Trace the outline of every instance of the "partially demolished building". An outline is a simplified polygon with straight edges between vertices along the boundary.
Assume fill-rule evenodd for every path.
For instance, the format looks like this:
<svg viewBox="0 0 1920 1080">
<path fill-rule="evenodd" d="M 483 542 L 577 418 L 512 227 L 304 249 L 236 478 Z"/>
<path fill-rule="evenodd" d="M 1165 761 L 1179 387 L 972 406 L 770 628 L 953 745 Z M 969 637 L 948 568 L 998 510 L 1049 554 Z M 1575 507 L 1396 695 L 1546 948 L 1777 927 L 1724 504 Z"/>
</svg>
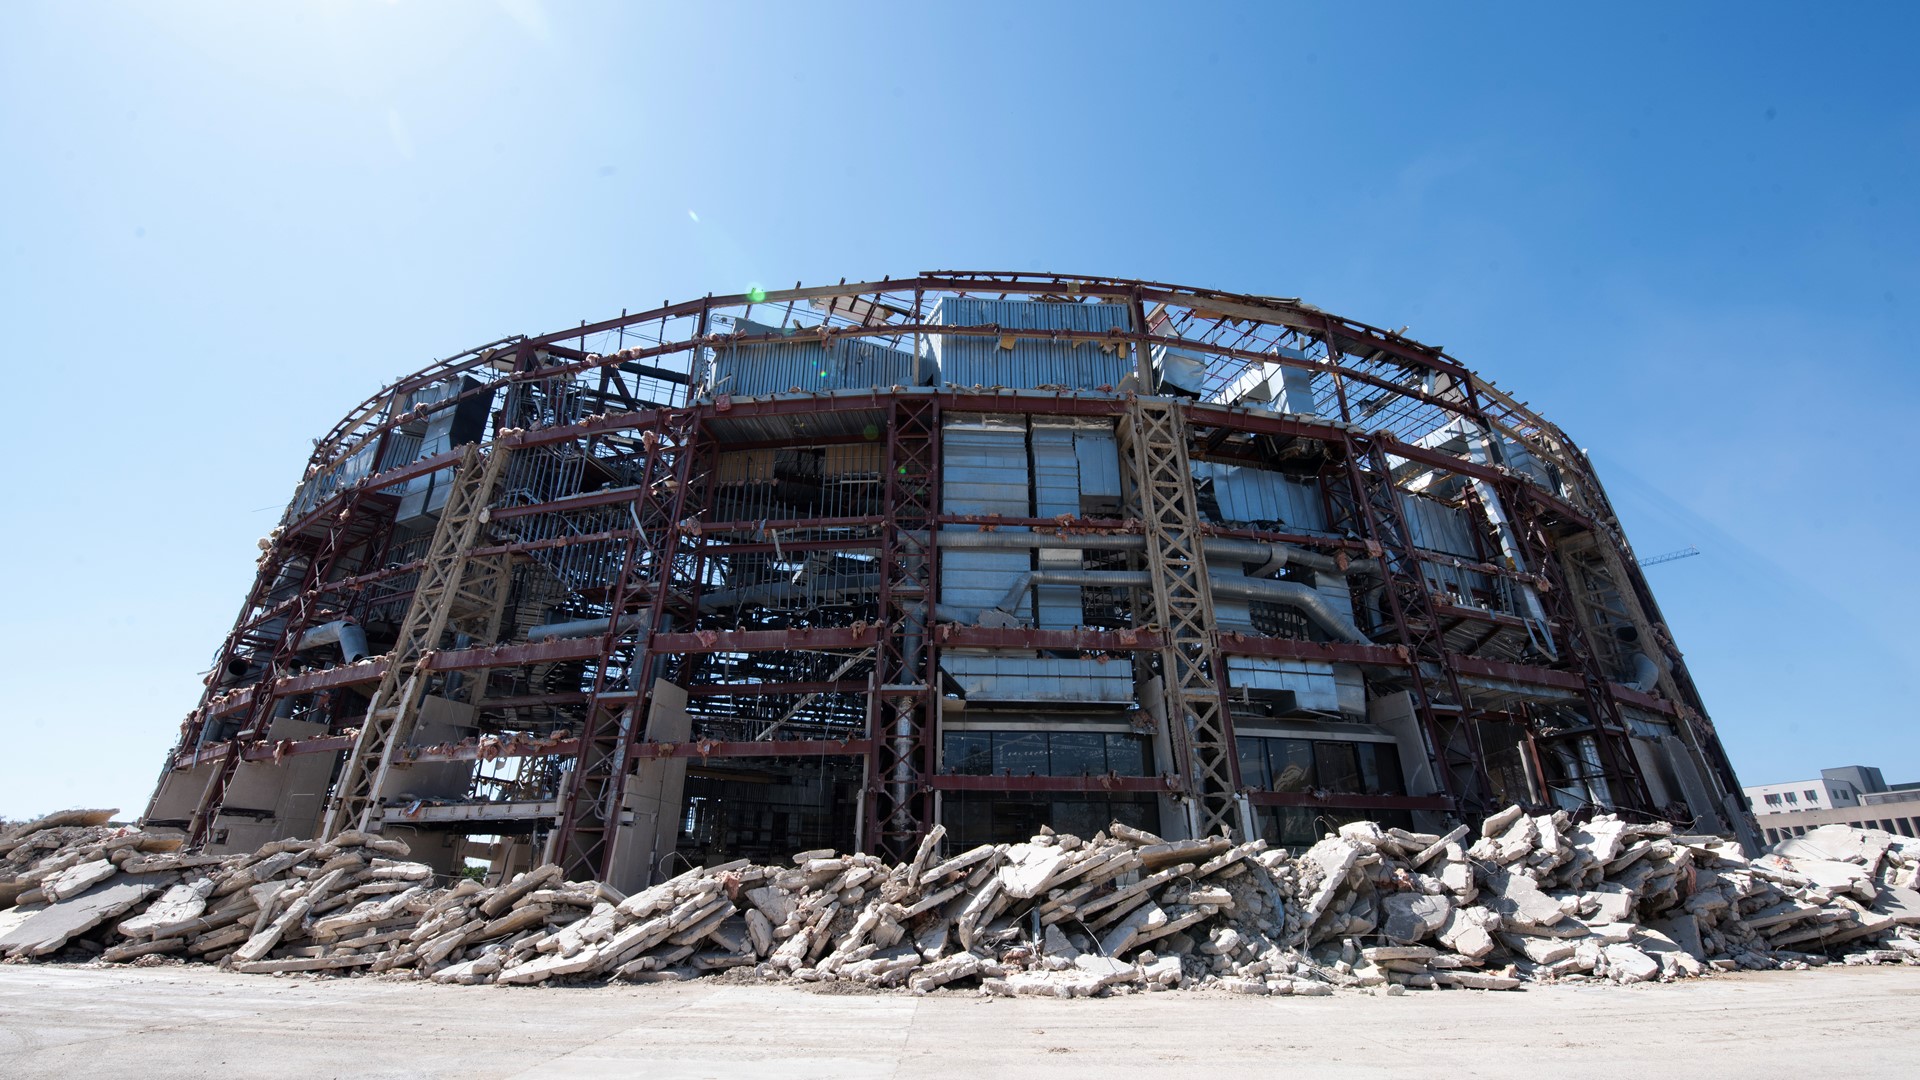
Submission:
<svg viewBox="0 0 1920 1080">
<path fill-rule="evenodd" d="M 629 890 L 693 865 L 827 848 L 906 859 L 937 823 L 954 849 L 1026 838 L 1044 826 L 1086 837 L 1115 822 L 1175 839 L 1221 834 L 1304 847 L 1331 825 L 1363 818 L 1436 833 L 1514 803 L 1545 809 L 1601 809 L 1754 840 L 1740 787 L 1590 463 L 1560 429 L 1438 349 L 1289 300 L 1083 276 L 942 272 L 895 280 L 697 299 L 544 336 L 508 338 L 437 363 L 376 392 L 320 439 L 279 527 L 263 541 L 258 575 L 161 776 L 143 822 L 219 852 L 355 828 L 398 836 L 443 873 L 479 857 L 506 875 L 543 862 Z"/>
</svg>

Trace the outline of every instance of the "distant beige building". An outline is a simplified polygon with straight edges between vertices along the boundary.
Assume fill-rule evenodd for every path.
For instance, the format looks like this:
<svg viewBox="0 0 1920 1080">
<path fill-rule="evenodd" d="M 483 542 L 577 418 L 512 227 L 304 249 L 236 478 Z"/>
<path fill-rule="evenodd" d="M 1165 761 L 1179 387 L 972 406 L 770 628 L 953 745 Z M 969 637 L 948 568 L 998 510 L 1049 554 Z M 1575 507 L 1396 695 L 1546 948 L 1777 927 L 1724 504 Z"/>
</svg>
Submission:
<svg viewBox="0 0 1920 1080">
<path fill-rule="evenodd" d="M 1849 766 L 1822 770 L 1818 779 L 1743 787 L 1767 843 L 1772 843 L 1789 836 L 1796 836 L 1823 825 L 1842 824 L 1879 829 L 1905 836 L 1920 836 L 1920 782 L 1887 786 L 1878 767 Z"/>
</svg>

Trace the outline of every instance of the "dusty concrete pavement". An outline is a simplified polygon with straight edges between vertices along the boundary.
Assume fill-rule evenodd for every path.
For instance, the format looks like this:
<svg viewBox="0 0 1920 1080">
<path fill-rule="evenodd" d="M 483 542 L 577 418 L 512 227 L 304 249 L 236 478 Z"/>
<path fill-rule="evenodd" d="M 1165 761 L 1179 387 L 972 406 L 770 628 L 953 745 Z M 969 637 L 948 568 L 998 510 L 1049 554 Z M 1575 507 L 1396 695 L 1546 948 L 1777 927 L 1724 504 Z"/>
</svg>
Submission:
<svg viewBox="0 0 1920 1080">
<path fill-rule="evenodd" d="M 1698 1076 L 1793 1074 L 1797 1064 L 1844 1070 L 1849 1077 L 1911 1076 L 1920 1052 L 1920 968 L 1862 968 L 1765 973 L 1635 987 L 1540 987 L 1517 993 L 1435 991 L 1399 997 L 1247 998 L 1215 993 L 1163 993 L 1106 1000 L 996 999 L 964 994 L 829 995 L 792 987 L 724 983 L 582 988 L 462 987 L 356 979 L 262 978 L 194 968 L 117 969 L 12 964 L 0 968 L 0 1076 L 98 1079 L 178 1076 L 556 1078 L 642 1074 L 653 1078 L 767 1076 L 858 1078 L 975 1075 L 998 1067 L 1039 1064 L 1054 1076 L 1107 1076 L 1203 1067 L 1231 1074 L 1287 1068 L 1319 1077 L 1429 1076 L 1499 1077 L 1668 1075 L 1678 1067 Z"/>
</svg>

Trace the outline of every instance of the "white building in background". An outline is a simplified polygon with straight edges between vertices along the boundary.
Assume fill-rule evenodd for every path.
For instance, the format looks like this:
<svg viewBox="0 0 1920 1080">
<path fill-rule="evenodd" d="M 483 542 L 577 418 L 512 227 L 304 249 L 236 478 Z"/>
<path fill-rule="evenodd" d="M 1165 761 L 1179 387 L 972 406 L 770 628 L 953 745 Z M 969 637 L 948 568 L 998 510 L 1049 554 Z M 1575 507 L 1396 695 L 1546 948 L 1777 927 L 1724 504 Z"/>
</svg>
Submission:
<svg viewBox="0 0 1920 1080">
<path fill-rule="evenodd" d="M 1817 779 L 1743 787 L 1766 841 L 1771 843 L 1825 824 L 1846 824 L 1879 829 L 1905 836 L 1920 836 L 1920 782 L 1887 786 L 1878 767 L 1849 766 L 1822 770 Z"/>
</svg>

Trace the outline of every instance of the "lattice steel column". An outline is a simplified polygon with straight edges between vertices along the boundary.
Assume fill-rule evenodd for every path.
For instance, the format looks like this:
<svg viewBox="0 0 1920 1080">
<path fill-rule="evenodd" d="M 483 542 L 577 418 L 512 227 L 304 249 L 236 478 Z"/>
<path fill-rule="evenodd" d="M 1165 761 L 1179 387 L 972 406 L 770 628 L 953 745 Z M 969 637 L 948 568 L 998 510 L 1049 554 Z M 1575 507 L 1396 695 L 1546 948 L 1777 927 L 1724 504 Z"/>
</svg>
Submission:
<svg viewBox="0 0 1920 1080">
<path fill-rule="evenodd" d="M 1195 808 L 1195 835 L 1240 834 L 1236 805 L 1237 765 L 1216 637 L 1216 627 L 1183 418 L 1171 401 L 1135 397 L 1119 421 L 1118 438 L 1136 514 L 1146 526 L 1146 567 L 1153 583 L 1154 617 L 1166 639 L 1160 655 L 1169 723 L 1184 751 L 1186 772 Z"/>
<path fill-rule="evenodd" d="M 934 691 L 938 677 L 929 630 L 937 591 L 936 554 L 932 536 L 939 500 L 939 409 L 935 400 L 904 399 L 896 402 L 888 433 L 884 505 L 892 510 L 881 536 L 881 588 L 877 603 L 882 623 L 877 641 L 874 690 L 869 699 L 868 733 L 874 744 L 869 767 L 867 832 L 871 849 L 892 859 L 908 859 L 933 822 L 933 800 L 926 779 L 933 771 L 932 720 L 938 699 Z"/>
<path fill-rule="evenodd" d="M 328 520 L 323 539 L 308 552 L 308 566 L 290 606 L 280 618 L 277 635 L 261 635 L 258 629 L 259 613 L 254 613 L 255 625 L 237 625 L 227 642 L 195 723 L 189 726 L 187 738 L 198 738 L 207 708 L 228 660 L 237 655 L 242 641 L 250 634 L 270 652 L 266 669 L 252 689 L 253 696 L 220 762 L 208 778 L 187 827 L 187 845 L 198 846 L 208 840 L 213 822 L 224 805 L 225 794 L 248 746 L 265 740 L 276 700 L 271 690 L 278 678 L 290 672 L 299 641 L 313 619 L 325 584 L 341 555 L 353 546 L 356 530 L 362 523 L 359 510 L 366 493 L 352 492 L 343 497 L 341 509 Z M 277 561 L 269 559 L 272 569 L 263 566 L 249 602 L 267 596 L 291 552 L 283 551 Z M 156 785 L 156 800 L 163 785 Z"/>
<path fill-rule="evenodd" d="M 1535 496 L 1531 483 L 1511 478 L 1496 487 L 1501 497 L 1508 502 L 1518 520 L 1517 534 L 1530 562 L 1551 586 L 1542 592 L 1542 601 L 1564 636 L 1563 658 L 1571 661 L 1583 681 L 1583 692 L 1593 739 L 1611 800 L 1617 808 L 1652 812 L 1652 800 L 1631 745 L 1629 729 L 1611 693 L 1607 673 L 1602 667 L 1592 638 L 1598 631 L 1573 591 L 1557 545 L 1550 536 L 1547 508 Z"/>
<path fill-rule="evenodd" d="M 699 557 L 696 544 L 684 543 L 682 524 L 695 515 L 694 496 L 705 487 L 702 424 L 694 409 L 668 414 L 659 427 L 644 432 L 640 490 L 632 505 L 637 533 L 628 543 L 612 593 L 606 645 L 587 704 L 572 780 L 555 836 L 555 859 L 570 876 L 610 880 L 626 779 L 632 764 L 628 749 L 643 736 L 659 655 L 652 650 L 652 638 L 675 623 L 690 630 L 697 618 L 693 592 Z M 634 637 L 624 690 L 612 672 L 617 643 L 630 633 Z"/>
<path fill-rule="evenodd" d="M 1455 672 L 1420 560 L 1405 520 L 1385 452 L 1369 438 L 1351 435 L 1345 440 L 1346 492 L 1340 508 L 1349 516 L 1346 523 L 1378 549 L 1387 583 L 1383 594 L 1409 664 L 1414 708 L 1428 734 L 1429 750 L 1435 758 L 1436 774 L 1462 815 L 1478 818 L 1493 810 L 1477 727 Z M 1328 484 L 1330 494 L 1340 491 L 1338 484 Z"/>
<path fill-rule="evenodd" d="M 496 624 L 505 598 L 506 574 L 489 569 L 469 576 L 470 552 L 477 545 L 491 500 L 511 451 L 496 444 L 484 459 L 477 444 L 467 446 L 455 473 L 396 644 L 387 657 L 387 667 L 370 700 L 368 711 L 330 802 L 322 833 L 327 838 L 349 828 L 375 829 L 378 794 L 393 761 L 394 752 L 411 736 L 428 675 L 420 666 L 427 654 L 439 647 L 449 629 L 487 637 L 489 624 Z"/>
</svg>

